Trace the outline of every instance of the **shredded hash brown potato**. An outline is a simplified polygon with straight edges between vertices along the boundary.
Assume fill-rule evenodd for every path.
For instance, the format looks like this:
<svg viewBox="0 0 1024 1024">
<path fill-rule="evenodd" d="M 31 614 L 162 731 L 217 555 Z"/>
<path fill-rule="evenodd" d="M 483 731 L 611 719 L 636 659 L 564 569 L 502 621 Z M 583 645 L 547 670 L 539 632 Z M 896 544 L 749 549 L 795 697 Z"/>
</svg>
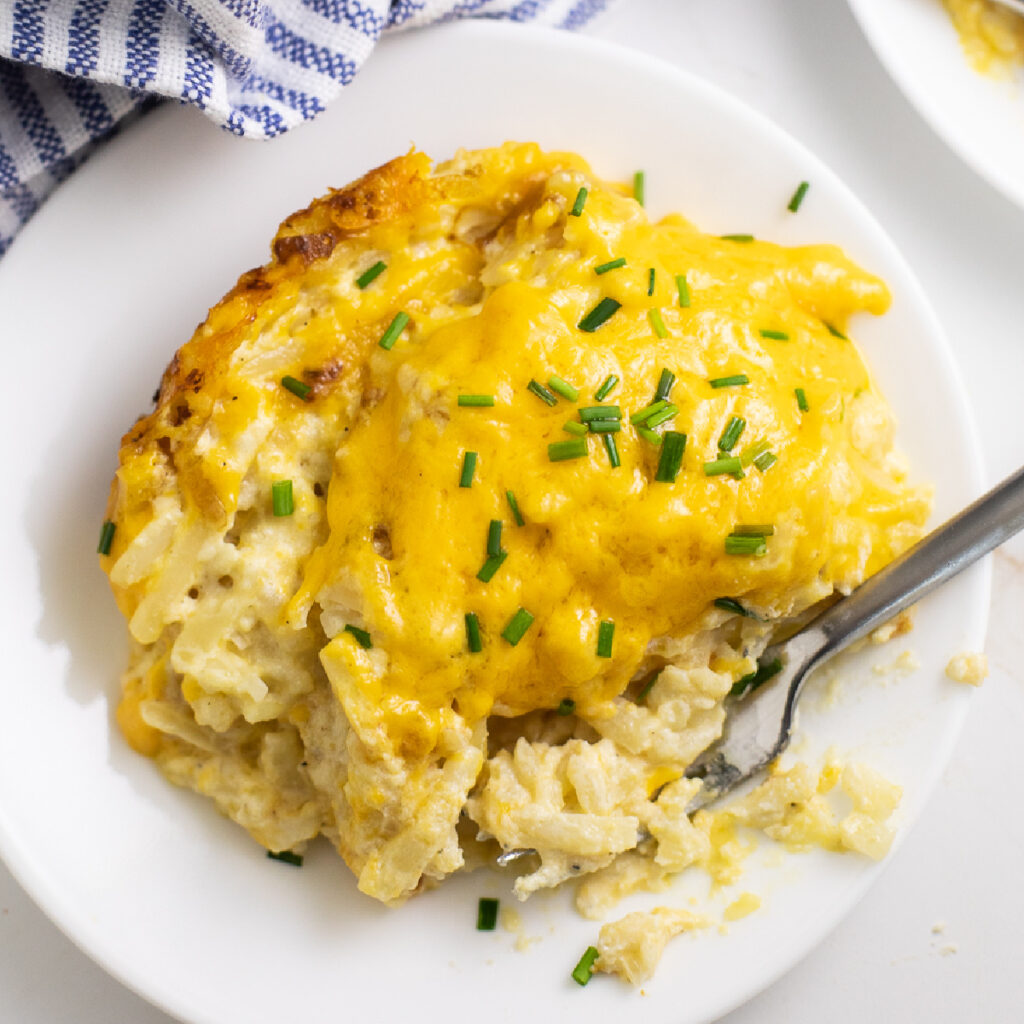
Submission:
<svg viewBox="0 0 1024 1024">
<path fill-rule="evenodd" d="M 803 766 L 777 774 L 724 812 L 685 813 L 700 784 L 684 777 L 688 764 L 720 734 L 729 695 L 773 637 L 828 597 L 847 592 L 920 536 L 929 497 L 907 483 L 888 411 L 846 329 L 854 312 L 884 313 L 887 289 L 830 245 L 795 248 L 705 235 L 676 214 L 654 224 L 626 189 L 598 180 L 580 157 L 512 143 L 437 166 L 415 151 L 324 197 L 282 223 L 268 264 L 244 274 L 169 364 L 155 408 L 124 436 L 107 514 L 116 531 L 104 564 L 134 643 L 116 717 L 126 738 L 173 782 L 207 796 L 270 851 L 299 851 L 321 834 L 339 850 L 366 894 L 391 905 L 500 849 L 535 849 L 514 885 L 519 898 L 578 877 L 580 911 L 601 917 L 628 891 L 665 888 L 673 875 L 696 863 L 727 883 L 748 850 L 738 828 L 755 827 L 796 848 L 813 843 L 883 856 L 898 791 L 862 767 L 832 768 L 825 783 Z M 626 922 L 602 932 L 600 969 L 648 977 L 666 940 L 697 921 L 666 909 L 637 947 Z M 665 368 L 675 376 L 646 435 L 629 418 L 651 404 Z M 839 781 L 855 809 L 841 821 L 824 805 L 823 791 Z M 760 551 L 730 554 L 728 537 L 760 528 Z M 681 465 L 663 468 L 673 432 L 687 435 Z M 586 428 L 587 408 L 604 404 L 604 434 Z M 288 482 L 293 506 L 274 509 L 273 489 Z M 580 458 L 553 459 L 563 441 L 582 443 Z M 483 571 L 497 520 L 499 564 Z M 580 392 L 539 394 L 554 376 Z M 721 457 L 736 457 L 729 472 L 705 472 Z M 613 309 L 605 323 L 587 322 L 595 308 Z M 480 627 L 476 651 L 467 616 Z"/>
</svg>

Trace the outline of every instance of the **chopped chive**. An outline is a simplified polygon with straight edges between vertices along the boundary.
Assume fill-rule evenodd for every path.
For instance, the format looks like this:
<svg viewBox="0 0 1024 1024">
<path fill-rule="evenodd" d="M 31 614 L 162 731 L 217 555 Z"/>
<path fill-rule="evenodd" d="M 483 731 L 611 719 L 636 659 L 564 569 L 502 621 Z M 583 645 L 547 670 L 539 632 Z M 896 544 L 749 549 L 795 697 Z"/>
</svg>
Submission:
<svg viewBox="0 0 1024 1024">
<path fill-rule="evenodd" d="M 466 450 L 464 453 L 462 470 L 459 484 L 460 488 L 467 488 L 471 487 L 474 475 L 478 457 L 478 452 Z"/>
<path fill-rule="evenodd" d="M 769 451 L 761 453 L 753 459 L 754 466 L 762 473 L 767 472 L 777 461 L 777 457 Z"/>
<path fill-rule="evenodd" d="M 648 416 L 644 425 L 649 429 L 656 427 L 677 415 L 679 411 L 677 406 L 671 403 L 667 403 L 663 408 Z"/>
<path fill-rule="evenodd" d="M 460 394 L 457 399 L 458 406 L 463 407 L 491 407 L 495 405 L 495 399 L 493 395 L 481 394 Z"/>
<path fill-rule="evenodd" d="M 662 442 L 662 436 L 655 431 L 642 425 L 638 425 L 635 429 L 639 435 L 655 445 L 660 445 Z"/>
<path fill-rule="evenodd" d="M 489 556 L 475 577 L 482 582 L 486 583 L 490 581 L 507 557 L 507 552 L 502 551 L 497 554 Z"/>
<path fill-rule="evenodd" d="M 733 598 L 724 597 L 715 599 L 713 603 L 715 607 L 744 617 L 753 618 L 758 618 L 755 614 L 746 609 L 739 601 Z"/>
<path fill-rule="evenodd" d="M 767 545 L 764 536 L 744 536 L 730 535 L 725 538 L 724 545 L 725 553 L 731 555 L 741 555 L 762 556 L 766 553 Z"/>
<path fill-rule="evenodd" d="M 467 643 L 468 650 L 472 653 L 478 653 L 482 651 L 482 643 L 478 616 L 474 613 L 465 613 L 465 623 Z"/>
<path fill-rule="evenodd" d="M 293 515 L 294 508 L 292 480 L 281 480 L 272 482 L 272 509 L 274 517 L 283 517 Z"/>
<path fill-rule="evenodd" d="M 732 697 L 740 697 L 745 693 L 749 685 L 756 676 L 756 671 L 744 676 L 737 680 L 730 689 L 728 695 Z"/>
<path fill-rule="evenodd" d="M 744 448 L 739 457 L 743 466 L 747 466 L 753 463 L 754 459 L 768 450 L 771 444 L 766 440 L 762 440 L 745 448 Z"/>
<path fill-rule="evenodd" d="M 534 616 L 524 608 L 520 607 L 507 624 L 501 635 L 511 646 L 516 646 L 525 634 L 534 620 Z"/>
<path fill-rule="evenodd" d="M 603 442 L 610 462 L 611 468 L 616 468 L 620 466 L 620 458 L 616 441 L 614 435 L 610 433 L 603 434 Z"/>
<path fill-rule="evenodd" d="M 522 526 L 526 524 L 520 510 L 517 500 L 512 490 L 506 490 L 506 498 L 513 515 L 514 520 L 517 526 Z"/>
<path fill-rule="evenodd" d="M 498 915 L 499 905 L 499 899 L 485 898 L 479 898 L 478 907 L 477 923 L 476 928 L 480 931 L 491 931 L 495 930 Z"/>
<path fill-rule="evenodd" d="M 296 867 L 301 867 L 303 864 L 303 856 L 287 850 L 275 852 L 271 850 L 267 850 L 267 857 Z"/>
<path fill-rule="evenodd" d="M 535 380 L 531 379 L 526 388 L 549 406 L 553 406 L 557 404 L 557 399 L 554 393 L 553 393 Z"/>
<path fill-rule="evenodd" d="M 775 658 L 763 664 L 759 661 L 756 671 L 740 678 L 730 690 L 730 696 L 737 697 L 756 689 L 782 671 L 783 665 L 780 658 Z"/>
<path fill-rule="evenodd" d="M 681 275 L 676 275 L 675 279 L 677 287 L 679 306 L 685 308 L 691 307 L 691 295 L 686 276 L 686 274 Z"/>
<path fill-rule="evenodd" d="M 596 400 L 603 401 L 611 392 L 618 383 L 619 379 L 616 375 L 610 374 L 602 383 L 595 393 L 594 396 Z"/>
<path fill-rule="evenodd" d="M 111 521 L 107 520 L 102 524 L 99 542 L 97 552 L 102 555 L 109 555 L 111 550 L 112 543 L 117 525 Z"/>
<path fill-rule="evenodd" d="M 306 400 L 312 391 L 312 387 L 292 376 L 287 375 L 281 379 L 282 386 L 301 399 Z"/>
<path fill-rule="evenodd" d="M 576 420 L 568 420 L 563 426 L 563 430 L 569 433 L 578 436 L 584 436 L 588 431 L 587 425 Z"/>
<path fill-rule="evenodd" d="M 781 658 L 776 657 L 767 663 L 763 664 L 759 662 L 757 672 L 753 681 L 753 689 L 761 685 L 766 681 L 783 670 L 783 664 Z"/>
<path fill-rule="evenodd" d="M 745 419 L 739 417 L 733 416 L 729 421 L 726 427 L 723 431 L 718 441 L 718 447 L 721 452 L 731 452 L 745 429 L 746 423 Z"/>
<path fill-rule="evenodd" d="M 502 554 L 501 541 L 502 521 L 498 519 L 494 519 L 489 522 L 487 545 L 487 554 L 492 557 Z"/>
<path fill-rule="evenodd" d="M 622 267 L 626 265 L 626 261 L 625 257 L 618 257 L 596 267 L 594 269 L 595 274 L 602 275 L 612 270 Z"/>
<path fill-rule="evenodd" d="M 634 413 L 630 417 L 630 424 L 637 425 L 643 423 L 669 405 L 668 399 L 658 399 L 642 409 Z"/>
<path fill-rule="evenodd" d="M 655 477 L 655 481 L 671 483 L 675 481 L 681 466 L 687 439 L 686 434 L 674 431 L 667 431 L 663 436 L 663 442 Z"/>
<path fill-rule="evenodd" d="M 830 323 L 822 321 L 831 335 L 842 340 L 849 340 L 847 336 Z"/>
<path fill-rule="evenodd" d="M 713 461 L 703 463 L 703 471 L 705 476 L 715 476 L 731 474 L 743 474 L 743 470 L 741 460 L 737 457 L 732 457 L 722 456 Z"/>
<path fill-rule="evenodd" d="M 653 673 L 645 683 L 643 687 L 637 695 L 635 702 L 638 704 L 645 700 L 653 688 L 663 670 L 659 669 Z"/>
<path fill-rule="evenodd" d="M 670 394 L 676 380 L 676 375 L 666 368 L 662 368 L 655 394 L 655 401 L 667 400 Z"/>
<path fill-rule="evenodd" d="M 802 388 L 796 388 L 794 392 L 797 400 L 798 408 L 803 412 L 809 411 L 809 406 L 804 389 Z"/>
<path fill-rule="evenodd" d="M 584 436 L 551 443 L 548 446 L 548 460 L 554 462 L 570 460 L 587 456 L 588 452 L 587 440 Z"/>
<path fill-rule="evenodd" d="M 773 340 L 789 340 L 789 335 L 787 332 L 770 329 L 760 329 L 759 333 L 762 338 Z"/>
<path fill-rule="evenodd" d="M 617 433 L 622 430 L 622 424 L 620 419 L 614 418 L 606 419 L 595 419 L 588 421 L 587 426 L 590 432 L 605 435 Z"/>
<path fill-rule="evenodd" d="M 754 241 L 754 236 L 750 234 L 744 234 L 729 234 L 719 235 L 720 239 L 740 243 L 750 243 Z"/>
<path fill-rule="evenodd" d="M 736 524 L 732 532 L 734 536 L 760 536 L 762 537 L 773 536 L 775 532 L 775 527 L 771 524 L 752 524 L 744 525 Z"/>
<path fill-rule="evenodd" d="M 710 379 L 708 382 L 712 388 L 717 388 L 745 385 L 750 382 L 750 378 L 745 374 L 737 374 L 725 377 Z"/>
<path fill-rule="evenodd" d="M 573 403 L 579 400 L 579 393 L 578 389 L 556 375 L 552 375 L 547 382 L 549 388 Z"/>
<path fill-rule="evenodd" d="M 587 423 L 593 420 L 608 419 L 621 419 L 621 408 L 617 405 L 600 405 L 594 406 L 579 407 L 579 417 L 582 422 Z"/>
<path fill-rule="evenodd" d="M 645 173 L 643 170 L 635 171 L 633 182 L 633 189 L 634 197 L 641 206 L 645 206 Z"/>
<path fill-rule="evenodd" d="M 367 631 L 351 624 L 346 624 L 343 631 L 351 634 L 363 649 L 372 649 L 373 646 L 370 633 Z"/>
<path fill-rule="evenodd" d="M 563 716 L 568 716 L 574 713 L 576 705 L 574 700 L 566 698 L 566 699 L 561 700 L 556 710 L 558 715 Z"/>
<path fill-rule="evenodd" d="M 570 215 L 578 217 L 582 214 L 588 195 L 588 189 L 582 186 L 578 191 L 573 205 L 570 211 Z"/>
<path fill-rule="evenodd" d="M 804 199 L 809 188 L 809 181 L 802 181 L 796 189 L 787 205 L 789 211 L 794 213 L 798 211 Z"/>
<path fill-rule="evenodd" d="M 378 277 L 383 273 L 387 266 L 383 261 L 378 261 L 362 273 L 356 280 L 356 284 L 360 289 L 364 289 Z"/>
<path fill-rule="evenodd" d="M 403 310 L 396 314 L 396 315 L 378 343 L 380 347 L 386 350 L 390 350 L 394 345 L 410 320 L 409 316 Z"/>
<path fill-rule="evenodd" d="M 580 330 L 590 333 L 595 331 L 614 315 L 621 305 L 618 301 L 609 297 L 603 297 L 579 322 L 577 326 Z"/>
<path fill-rule="evenodd" d="M 648 319 L 657 337 L 663 339 L 668 337 L 668 332 L 660 312 L 657 308 L 651 308 L 648 312 Z"/>
<path fill-rule="evenodd" d="M 647 296 L 653 296 L 655 288 L 656 272 L 654 266 L 648 269 L 648 285 Z"/>
<path fill-rule="evenodd" d="M 597 647 L 596 652 L 598 657 L 606 659 L 612 657 L 612 652 L 615 624 L 613 620 L 605 620 L 600 623 L 598 633 Z"/>
<path fill-rule="evenodd" d="M 571 973 L 572 978 L 581 986 L 585 986 L 591 978 L 594 968 L 594 964 L 599 955 L 597 948 L 593 946 L 589 946 L 581 957 L 579 961 Z"/>
</svg>

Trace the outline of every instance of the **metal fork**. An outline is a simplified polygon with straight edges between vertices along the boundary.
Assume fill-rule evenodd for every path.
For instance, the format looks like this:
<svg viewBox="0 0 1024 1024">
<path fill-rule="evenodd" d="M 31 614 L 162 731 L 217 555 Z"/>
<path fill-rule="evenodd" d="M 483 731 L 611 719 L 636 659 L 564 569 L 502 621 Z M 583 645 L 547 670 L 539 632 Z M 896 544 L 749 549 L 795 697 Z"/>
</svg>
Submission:
<svg viewBox="0 0 1024 1024">
<path fill-rule="evenodd" d="M 809 674 L 823 662 L 913 604 L 1024 528 L 1024 469 L 1020 470 L 952 519 L 934 531 L 847 596 L 826 610 L 788 640 L 767 649 L 759 660 L 762 677 L 776 669 L 774 677 L 755 693 L 730 702 L 722 737 L 706 750 L 686 772 L 688 777 L 703 779 L 704 787 L 687 810 L 691 811 L 714 801 L 766 767 L 789 743 L 797 702 Z"/>
</svg>

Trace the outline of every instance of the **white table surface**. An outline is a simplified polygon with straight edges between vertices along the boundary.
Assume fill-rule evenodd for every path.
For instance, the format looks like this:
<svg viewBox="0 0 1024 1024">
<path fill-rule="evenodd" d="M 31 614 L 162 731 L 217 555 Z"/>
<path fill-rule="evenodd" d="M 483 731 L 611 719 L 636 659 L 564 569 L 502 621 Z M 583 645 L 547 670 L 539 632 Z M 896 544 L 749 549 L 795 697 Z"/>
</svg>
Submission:
<svg viewBox="0 0 1024 1024">
<path fill-rule="evenodd" d="M 991 483 L 1024 463 L 1024 283 L 1020 256 L 1024 246 L 1024 213 L 977 178 L 920 120 L 877 61 L 843 0 L 621 0 L 587 29 L 588 33 L 659 56 L 711 80 L 774 119 L 828 162 L 870 207 L 917 272 L 953 344 L 984 440 Z M 1024 822 L 1018 781 L 1024 766 L 1024 544 L 1020 537 L 996 555 L 992 613 L 987 648 L 992 674 L 980 689 L 951 762 L 925 812 L 862 902 L 821 946 L 772 987 L 725 1019 L 730 1024 L 818 1023 L 857 1024 L 873 1019 L 951 1024 L 996 1024 L 1024 1019 L 1024 883 Z M 110 979 L 50 923 L 0 864 L 0 1021 L 12 1024 L 167 1024 L 171 1019 Z"/>
</svg>

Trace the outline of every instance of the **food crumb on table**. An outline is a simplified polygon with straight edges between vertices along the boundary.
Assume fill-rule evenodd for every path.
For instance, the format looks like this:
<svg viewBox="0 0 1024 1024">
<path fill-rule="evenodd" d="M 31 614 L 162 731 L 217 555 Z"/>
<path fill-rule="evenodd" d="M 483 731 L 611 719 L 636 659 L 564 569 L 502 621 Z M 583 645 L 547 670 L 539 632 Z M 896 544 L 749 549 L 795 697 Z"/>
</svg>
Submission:
<svg viewBox="0 0 1024 1024">
<path fill-rule="evenodd" d="M 499 919 L 502 929 L 511 934 L 515 937 L 514 947 L 516 951 L 522 952 L 542 940 L 542 936 L 529 936 L 526 932 L 525 924 L 519 911 L 513 907 L 503 907 L 500 912 Z"/>
<path fill-rule="evenodd" d="M 762 904 L 761 898 L 754 893 L 748 891 L 741 894 L 725 908 L 723 915 L 724 921 L 733 922 L 748 916 L 760 908 Z"/>
<path fill-rule="evenodd" d="M 599 956 L 595 966 L 596 970 L 616 974 L 635 985 L 648 980 L 652 975 L 669 940 L 682 932 L 705 928 L 711 923 L 706 917 L 666 907 L 658 907 L 651 911 L 632 913 L 601 928 L 598 941 Z"/>
<path fill-rule="evenodd" d="M 893 660 L 888 663 L 873 666 L 873 671 L 876 675 L 885 676 L 903 676 L 913 672 L 920 668 L 920 661 L 914 650 L 906 649 Z"/>
<path fill-rule="evenodd" d="M 953 681 L 979 687 L 988 674 L 988 666 L 987 657 L 984 653 L 976 652 L 962 652 L 953 656 L 946 665 L 945 674 Z"/>
</svg>

